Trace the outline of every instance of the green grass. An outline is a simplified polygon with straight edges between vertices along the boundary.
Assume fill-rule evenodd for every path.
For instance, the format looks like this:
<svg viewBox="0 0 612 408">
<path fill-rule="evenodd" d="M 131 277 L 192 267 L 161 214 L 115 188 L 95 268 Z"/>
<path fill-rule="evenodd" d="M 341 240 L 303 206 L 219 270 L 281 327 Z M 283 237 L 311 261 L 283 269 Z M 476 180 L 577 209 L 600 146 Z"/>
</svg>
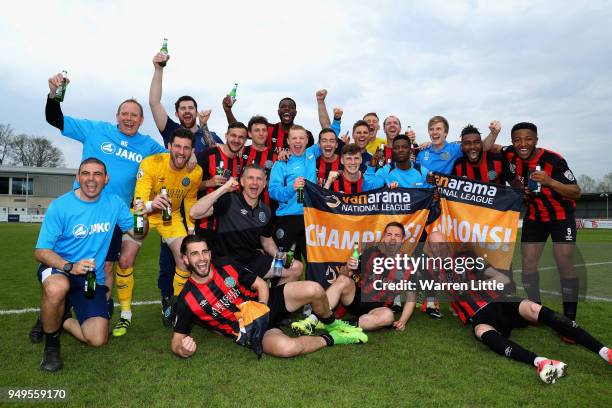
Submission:
<svg viewBox="0 0 612 408">
<path fill-rule="evenodd" d="M 405 333 L 386 330 L 370 334 L 370 342 L 364 345 L 327 348 L 310 355 L 286 360 L 265 356 L 258 362 L 253 353 L 199 327 L 195 328 L 193 334 L 198 344 L 198 353 L 187 361 L 173 356 L 169 349 L 171 331 L 161 326 L 159 305 L 135 306 L 133 325 L 126 337 L 111 340 L 107 346 L 95 350 L 82 345 L 65 333 L 62 337 L 63 370 L 54 374 L 43 373 L 38 368 L 43 346 L 29 343 L 27 334 L 35 317 L 35 313 L 0 315 L 0 350 L 0 387 L 61 388 L 70 390 L 68 406 L 177 406 L 332 406 L 345 407 L 456 406 L 480 407 L 499 406 L 612 406 L 612 368 L 595 355 L 582 347 L 564 345 L 552 331 L 544 328 L 513 331 L 513 339 L 542 355 L 563 360 L 569 365 L 569 375 L 553 386 L 546 386 L 537 379 L 534 369 L 494 354 L 473 339 L 470 331 L 447 313 L 442 321 L 433 321 L 418 311 L 409 322 Z M 4 250 L 2 258 L 0 310 L 36 307 L 40 299 L 39 286 L 35 277 L 36 265 L 32 253 L 39 225 L 0 224 L 0 244 Z M 158 239 L 150 236 L 145 243 L 136 268 L 135 300 L 151 300 L 160 297 L 156 287 Z M 612 344 L 611 316 L 612 303 L 588 301 L 579 305 L 579 323 L 606 344 Z M 589 244 L 581 249 L 584 259 L 612 259 L 612 232 L 581 230 L 578 239 Z M 610 265 L 589 269 L 602 293 L 610 293 L 612 282 Z M 550 256 L 544 255 L 542 265 L 552 264 Z M 515 258 L 515 267 L 520 269 L 520 258 Z M 560 305 L 553 300 L 551 306 L 558 309 Z"/>
</svg>

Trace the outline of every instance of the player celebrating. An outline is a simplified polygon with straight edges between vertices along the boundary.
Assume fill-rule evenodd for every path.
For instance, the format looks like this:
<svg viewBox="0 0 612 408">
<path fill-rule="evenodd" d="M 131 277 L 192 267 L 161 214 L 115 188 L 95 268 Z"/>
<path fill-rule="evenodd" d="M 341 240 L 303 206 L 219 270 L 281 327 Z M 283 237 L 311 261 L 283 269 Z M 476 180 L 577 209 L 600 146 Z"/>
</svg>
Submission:
<svg viewBox="0 0 612 408">
<path fill-rule="evenodd" d="M 336 172 L 342 168 L 340 161 L 340 157 L 336 152 L 338 145 L 338 140 L 335 131 L 330 128 L 323 128 L 319 134 L 319 141 L 318 143 L 321 151 L 321 155 L 317 160 L 317 183 L 319 186 L 323 186 L 329 175 L 332 171 Z"/>
<path fill-rule="evenodd" d="M 355 143 L 343 145 L 340 158 L 343 169 L 342 171 L 331 171 L 324 187 L 331 191 L 346 194 L 354 194 L 370 190 L 374 188 L 370 180 L 366 180 L 360 170 L 362 163 L 361 150 Z"/>
<path fill-rule="evenodd" d="M 194 322 L 199 322 L 212 329 L 235 340 L 239 344 L 246 345 L 248 338 L 251 346 L 258 355 L 262 352 L 279 357 L 290 357 L 314 352 L 324 347 L 336 344 L 351 344 L 368 342 L 367 336 L 361 330 L 336 319 L 331 311 L 326 294 L 322 287 L 314 282 L 292 282 L 269 289 L 267 284 L 260 278 L 238 264 L 227 260 L 211 260 L 211 253 L 204 239 L 198 236 L 189 236 L 183 240 L 181 251 L 185 263 L 192 272 L 191 276 L 177 303 L 177 314 L 171 346 L 173 352 L 180 357 L 186 358 L 192 356 L 196 351 L 197 346 L 190 334 Z M 325 325 L 327 332 L 317 336 L 288 337 L 276 326 L 280 320 L 309 302 L 312 306 L 313 311 Z M 268 322 L 261 328 L 264 333 L 250 332 L 245 329 L 245 318 L 240 319 L 246 303 L 256 300 L 268 306 Z"/>
<path fill-rule="evenodd" d="M 159 233 L 174 255 L 176 266 L 174 278 L 174 296 L 178 295 L 189 275 L 180 255 L 180 245 L 183 237 L 187 235 L 180 211 L 182 203 L 187 214 L 196 200 L 197 191 L 202 172 L 199 166 L 190 171 L 185 167 L 192 151 L 193 135 L 188 129 L 178 128 L 174 132 L 168 147 L 170 152 L 147 157 L 140 166 L 134 196 L 146 200 L 146 211 L 151 214 L 150 223 Z M 121 316 L 113 331 L 113 336 L 122 336 L 126 334 L 132 319 L 131 304 L 134 283 L 133 266 L 142 242 L 138 240 L 124 240 L 124 246 L 116 272 L 117 276 L 116 282 L 121 311 Z M 186 218 L 189 235 L 194 233 L 194 224 L 192 219 Z M 163 316 L 165 325 L 170 323 L 171 317 L 171 311 Z M 159 282 L 162 293 L 169 291 L 164 287 L 170 282 Z M 163 298 L 162 303 L 170 301 Z"/>
<path fill-rule="evenodd" d="M 115 225 L 133 237 L 133 217 L 128 208 L 120 198 L 104 189 L 109 179 L 104 163 L 95 158 L 88 158 L 80 164 L 76 179 L 79 187 L 61 196 L 50 205 L 41 228 L 34 255 L 41 264 L 38 271 L 38 277 L 42 286 L 41 315 L 45 341 L 44 355 L 40 366 L 42 370 L 53 372 L 61 369 L 63 365 L 60 354 L 60 333 L 62 326 L 79 340 L 93 347 L 99 347 L 106 344 L 108 337 L 109 307 L 106 296 L 109 290 L 105 282 L 104 263 Z M 95 285 L 85 293 L 86 274 L 95 271 Z M 68 300 L 76 313 L 76 320 L 64 310 Z M 62 315 L 71 316 L 62 323 Z M 144 232 L 149 228 L 145 217 Z M 141 203 L 135 210 L 144 210 Z"/>
</svg>

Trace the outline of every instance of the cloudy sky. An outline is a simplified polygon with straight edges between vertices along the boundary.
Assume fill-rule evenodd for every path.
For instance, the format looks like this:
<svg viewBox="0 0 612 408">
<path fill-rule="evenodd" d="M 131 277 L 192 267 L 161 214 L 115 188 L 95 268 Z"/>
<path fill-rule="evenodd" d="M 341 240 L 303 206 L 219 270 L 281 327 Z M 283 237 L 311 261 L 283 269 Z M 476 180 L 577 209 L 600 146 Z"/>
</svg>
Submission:
<svg viewBox="0 0 612 408">
<path fill-rule="evenodd" d="M 344 1 L 179 2 L 171 6 L 169 2 L 137 1 L 69 1 L 13 2 L 0 13 L 0 76 L 0 123 L 10 123 L 16 132 L 49 136 L 65 153 L 68 166 L 75 167 L 80 159 L 80 145 L 63 137 L 43 119 L 48 76 L 66 68 L 72 81 L 63 104 L 64 113 L 77 117 L 113 121 L 117 103 L 128 97 L 135 97 L 146 105 L 153 68 L 151 59 L 167 36 L 172 59 L 166 69 L 162 102 L 170 111 L 175 98 L 186 93 L 194 96 L 202 107 L 213 107 L 210 128 L 222 133 L 226 124 L 220 101 L 236 81 L 239 85 L 235 116 L 246 122 L 252 114 L 262 114 L 277 122 L 276 107 L 279 99 L 289 95 L 298 102 L 297 122 L 314 131 L 318 130 L 314 92 L 321 87 L 329 90 L 327 105 L 344 107 L 343 130 L 369 111 L 400 116 L 403 125 L 411 125 L 422 142 L 427 139 L 426 124 L 429 117 L 439 114 L 446 116 L 451 124 L 449 140 L 455 140 L 464 124 L 471 123 L 486 131 L 490 119 L 499 119 L 504 126 L 499 141 L 509 145 L 509 128 L 518 121 L 533 121 L 539 126 L 540 145 L 563 154 L 576 174 L 588 174 L 597 177 L 612 170 L 609 157 L 612 150 L 612 45 L 612 3 L 604 1 L 435 1 Z M 148 110 L 142 131 L 161 141 Z"/>
</svg>

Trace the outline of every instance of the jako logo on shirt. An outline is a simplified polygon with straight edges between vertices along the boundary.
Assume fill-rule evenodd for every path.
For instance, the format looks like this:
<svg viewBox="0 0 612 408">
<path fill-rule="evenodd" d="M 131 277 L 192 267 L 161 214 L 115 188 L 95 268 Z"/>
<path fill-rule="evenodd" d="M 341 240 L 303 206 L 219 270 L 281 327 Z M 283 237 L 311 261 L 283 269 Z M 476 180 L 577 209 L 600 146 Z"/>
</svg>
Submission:
<svg viewBox="0 0 612 408">
<path fill-rule="evenodd" d="M 83 239 L 90 235 L 97 233 L 106 233 L 110 231 L 110 225 L 109 221 L 104 223 L 98 223 L 92 224 L 89 228 L 83 224 L 77 224 L 73 229 L 73 236 L 78 239 Z"/>
<path fill-rule="evenodd" d="M 116 156 L 138 163 L 142 162 L 142 155 L 137 153 L 128 151 L 128 150 L 121 147 L 116 148 L 112 142 L 103 142 L 100 147 L 101 151 L 106 154 L 113 154 Z"/>
</svg>

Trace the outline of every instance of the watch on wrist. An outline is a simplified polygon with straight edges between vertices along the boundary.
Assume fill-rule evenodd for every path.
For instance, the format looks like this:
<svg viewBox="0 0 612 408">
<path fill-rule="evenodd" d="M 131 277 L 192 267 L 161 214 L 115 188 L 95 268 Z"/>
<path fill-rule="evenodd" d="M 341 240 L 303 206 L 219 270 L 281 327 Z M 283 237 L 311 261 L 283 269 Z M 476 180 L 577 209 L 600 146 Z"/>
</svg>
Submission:
<svg viewBox="0 0 612 408">
<path fill-rule="evenodd" d="M 69 273 L 72 271 L 73 267 L 73 263 L 71 262 L 67 262 L 62 268 L 62 269 L 64 272 Z"/>
</svg>

